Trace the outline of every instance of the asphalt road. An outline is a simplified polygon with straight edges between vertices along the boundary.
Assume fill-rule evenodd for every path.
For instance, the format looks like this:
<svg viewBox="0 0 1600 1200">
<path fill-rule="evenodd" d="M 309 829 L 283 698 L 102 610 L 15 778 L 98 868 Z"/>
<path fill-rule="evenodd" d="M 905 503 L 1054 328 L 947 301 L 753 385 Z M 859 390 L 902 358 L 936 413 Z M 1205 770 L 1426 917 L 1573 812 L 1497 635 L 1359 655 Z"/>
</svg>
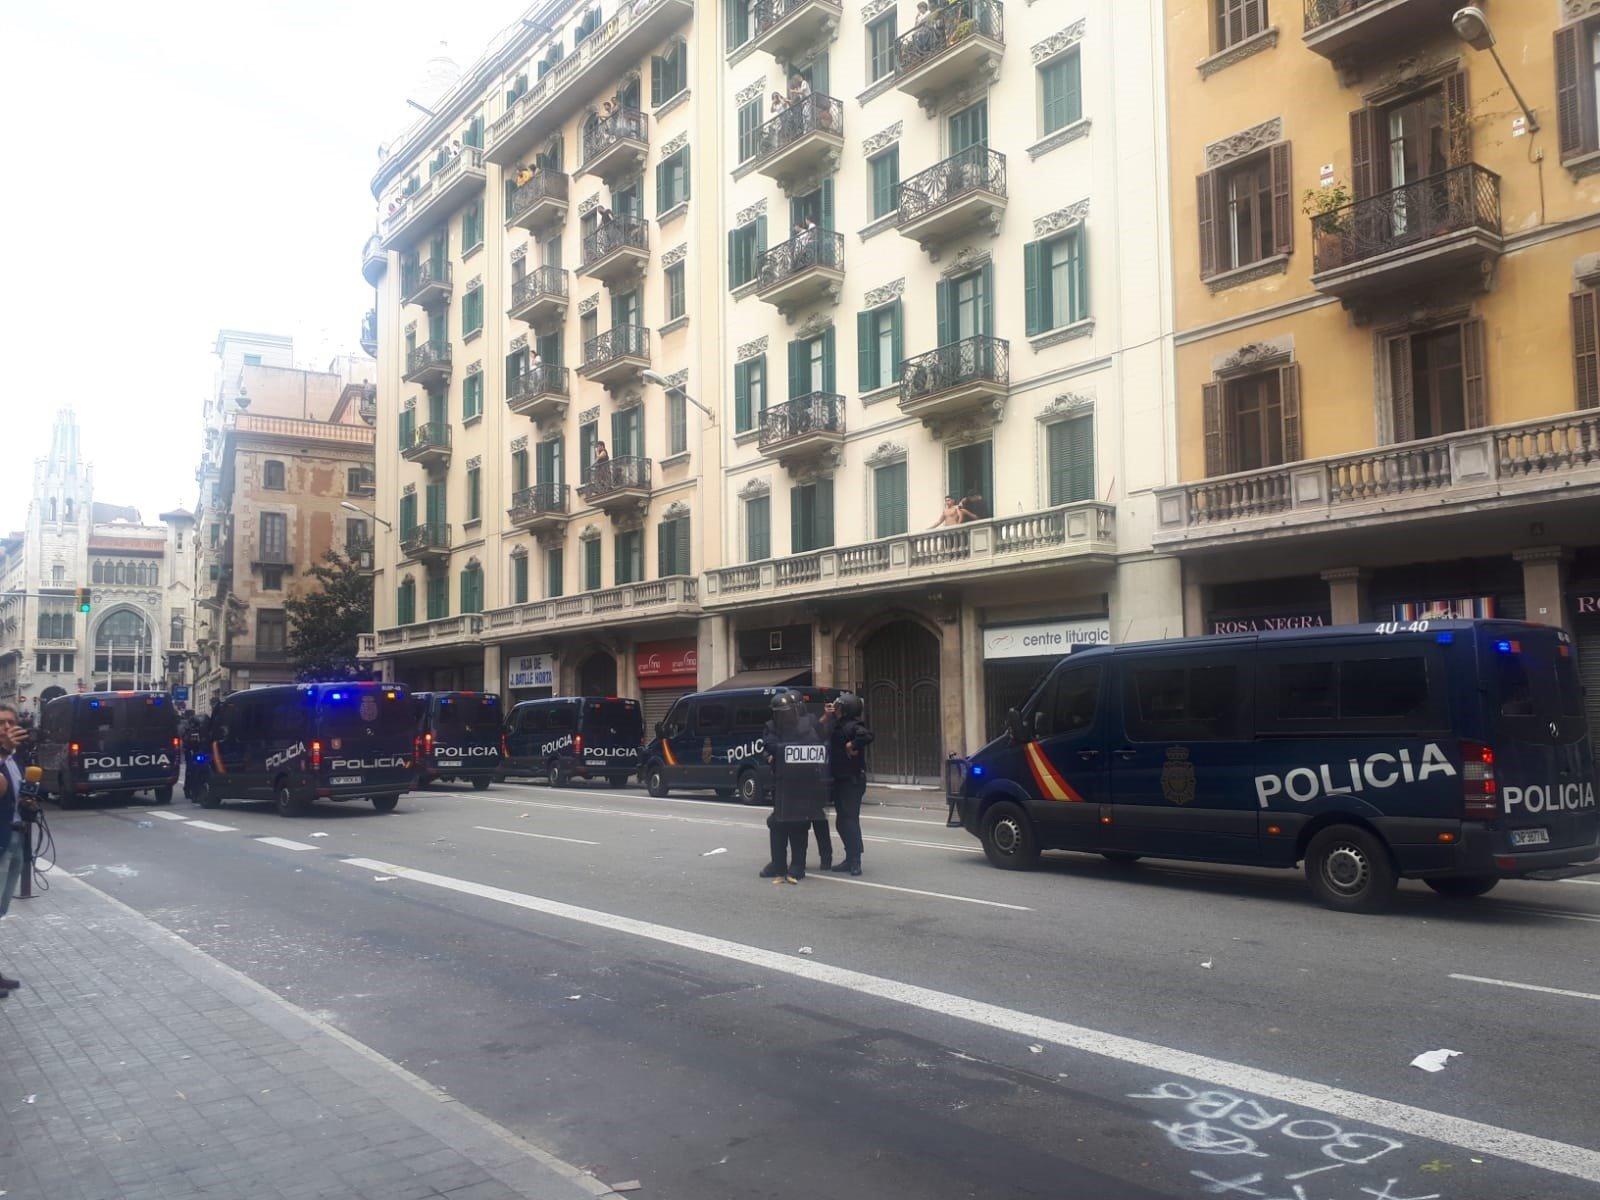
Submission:
<svg viewBox="0 0 1600 1200">
<path fill-rule="evenodd" d="M 1600 1054 L 1600 885 L 1513 883 L 1476 902 L 1447 902 L 1410 883 L 1390 916 L 1342 916 L 1313 905 L 1299 875 L 1149 862 L 1120 868 L 1086 856 L 1050 856 L 1036 874 L 1001 873 L 937 812 L 884 807 L 869 814 L 864 878 L 811 877 L 796 887 L 756 879 L 767 850 L 764 813 L 705 798 L 650 799 L 640 791 L 501 785 L 486 793 L 436 786 L 381 817 L 365 805 L 321 806 L 309 819 L 281 820 L 264 806 L 119 808 L 50 813 L 62 869 L 72 872 L 562 1158 L 671 1200 L 772 1197 L 1070 1197 L 1097 1200 L 1234 1195 L 1286 1200 L 1600 1196 Z M 1409 1066 L 1416 1054 L 1459 1050 L 1437 1074 Z"/>
</svg>

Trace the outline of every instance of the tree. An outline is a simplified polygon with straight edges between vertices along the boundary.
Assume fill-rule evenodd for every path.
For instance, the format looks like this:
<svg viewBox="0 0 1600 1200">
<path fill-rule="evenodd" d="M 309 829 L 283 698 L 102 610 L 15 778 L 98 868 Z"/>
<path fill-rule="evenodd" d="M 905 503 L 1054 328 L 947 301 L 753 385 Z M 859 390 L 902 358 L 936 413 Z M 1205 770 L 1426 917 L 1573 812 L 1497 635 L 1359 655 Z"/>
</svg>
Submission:
<svg viewBox="0 0 1600 1200">
<path fill-rule="evenodd" d="M 354 679 L 364 672 L 357 660 L 358 635 L 372 629 L 372 584 L 353 561 L 331 548 L 325 555 L 326 563 L 309 567 L 307 575 L 321 585 L 320 589 L 287 598 L 284 605 L 289 620 L 288 649 L 291 660 L 297 664 L 301 681 Z"/>
</svg>

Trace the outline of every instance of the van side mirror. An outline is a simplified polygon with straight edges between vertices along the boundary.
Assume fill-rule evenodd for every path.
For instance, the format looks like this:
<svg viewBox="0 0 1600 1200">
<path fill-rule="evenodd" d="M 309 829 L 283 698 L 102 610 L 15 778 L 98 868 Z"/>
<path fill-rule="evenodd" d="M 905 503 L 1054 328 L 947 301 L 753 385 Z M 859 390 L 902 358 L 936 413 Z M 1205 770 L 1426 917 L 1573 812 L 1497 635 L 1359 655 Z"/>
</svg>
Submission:
<svg viewBox="0 0 1600 1200">
<path fill-rule="evenodd" d="M 1032 732 L 1029 726 L 1018 709 L 1012 708 L 1007 713 L 1005 720 L 1005 726 L 1008 734 L 1013 742 L 1017 744 L 1024 744 L 1033 740 Z"/>
</svg>

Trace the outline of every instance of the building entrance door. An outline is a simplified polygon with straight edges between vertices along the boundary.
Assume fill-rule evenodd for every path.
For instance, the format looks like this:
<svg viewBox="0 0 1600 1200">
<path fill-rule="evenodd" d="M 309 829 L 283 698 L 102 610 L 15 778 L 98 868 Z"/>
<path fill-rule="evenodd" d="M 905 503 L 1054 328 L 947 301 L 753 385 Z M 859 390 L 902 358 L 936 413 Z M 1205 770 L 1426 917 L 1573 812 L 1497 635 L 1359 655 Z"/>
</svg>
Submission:
<svg viewBox="0 0 1600 1200">
<path fill-rule="evenodd" d="M 941 777 L 942 743 L 940 724 L 940 645 L 936 636 L 911 621 L 895 621 L 869 637 L 862 650 L 867 722 L 876 734 L 869 761 L 871 773 L 875 779 L 893 782 L 937 783 Z"/>
</svg>

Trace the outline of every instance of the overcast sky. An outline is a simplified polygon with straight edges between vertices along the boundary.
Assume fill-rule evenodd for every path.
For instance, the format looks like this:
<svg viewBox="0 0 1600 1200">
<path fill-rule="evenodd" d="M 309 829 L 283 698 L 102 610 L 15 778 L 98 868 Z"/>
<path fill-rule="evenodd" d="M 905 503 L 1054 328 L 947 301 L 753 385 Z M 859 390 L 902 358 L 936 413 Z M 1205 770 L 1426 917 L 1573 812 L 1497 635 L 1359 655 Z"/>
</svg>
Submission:
<svg viewBox="0 0 1600 1200">
<path fill-rule="evenodd" d="M 46 455 L 54 411 L 72 405 L 83 429 L 83 453 L 95 468 L 97 500 L 138 506 L 147 520 L 175 505 L 194 507 L 200 406 L 212 383 L 214 338 L 221 326 L 291 334 L 299 365 L 323 367 L 337 351 L 358 349 L 359 323 L 373 296 L 359 273 L 360 252 L 376 212 L 368 189 L 378 146 L 403 130 L 427 60 L 444 52 L 466 67 L 523 8 L 525 0 L 443 4 L 418 0 L 210 0 L 155 0 L 138 4 L 75 0 L 71 3 L 0 3 L 0 107 L 10 116 L 0 220 L 11 233 L 0 266 L 0 313 L 6 364 L 0 397 L 0 532 L 23 527 L 35 458 Z"/>
</svg>

